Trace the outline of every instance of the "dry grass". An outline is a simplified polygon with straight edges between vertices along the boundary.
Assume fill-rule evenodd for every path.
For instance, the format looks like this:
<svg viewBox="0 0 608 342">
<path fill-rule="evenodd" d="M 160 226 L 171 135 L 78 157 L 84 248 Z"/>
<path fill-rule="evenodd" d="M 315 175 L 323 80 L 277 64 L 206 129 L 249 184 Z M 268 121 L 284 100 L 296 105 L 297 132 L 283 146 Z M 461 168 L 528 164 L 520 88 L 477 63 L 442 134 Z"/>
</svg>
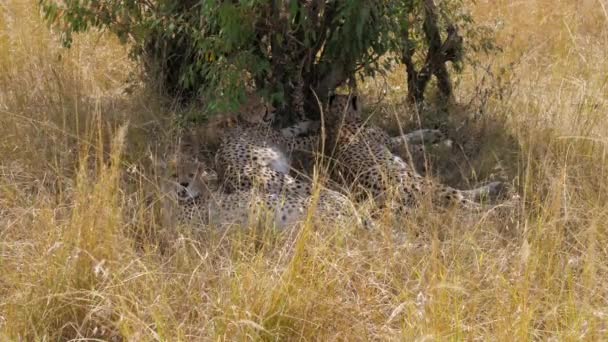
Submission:
<svg viewBox="0 0 608 342">
<path fill-rule="evenodd" d="M 377 231 L 361 231 L 343 227 L 317 227 L 306 223 L 295 240 L 267 230 L 252 230 L 220 236 L 213 233 L 197 234 L 160 225 L 146 191 L 155 187 L 149 172 L 143 172 L 146 147 L 167 144 L 171 126 L 161 102 L 138 86 L 129 96 L 122 93 L 129 69 L 134 70 L 122 45 L 98 32 L 80 36 L 72 50 L 64 51 L 38 17 L 35 1 L 6 0 L 0 7 L 0 340 L 114 339 L 119 340 L 386 340 L 528 340 L 532 339 L 599 340 L 608 337 L 608 208 L 606 158 L 608 114 L 608 5 L 600 0 L 479 1 L 472 8 L 479 21 L 499 27 L 499 40 L 506 52 L 483 61 L 494 76 L 481 69 L 468 68 L 460 78 L 458 101 L 472 104 L 455 110 L 454 121 L 474 116 L 468 132 L 477 132 L 475 148 L 469 148 L 464 137 L 461 161 L 454 182 L 491 178 L 497 164 L 523 196 L 521 208 L 473 215 L 423 210 L 410 217 L 394 217 L 390 212 L 379 219 Z M 392 93 L 398 96 L 404 75 L 398 71 L 387 80 Z M 401 112 L 402 106 L 390 105 L 381 108 L 386 114 Z"/>
</svg>

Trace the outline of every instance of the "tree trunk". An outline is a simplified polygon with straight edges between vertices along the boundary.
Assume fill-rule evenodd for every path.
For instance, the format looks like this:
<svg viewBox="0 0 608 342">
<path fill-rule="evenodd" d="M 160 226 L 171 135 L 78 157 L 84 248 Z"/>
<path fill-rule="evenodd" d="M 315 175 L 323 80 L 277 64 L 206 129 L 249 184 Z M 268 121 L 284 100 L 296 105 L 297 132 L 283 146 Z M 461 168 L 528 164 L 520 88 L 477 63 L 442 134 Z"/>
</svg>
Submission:
<svg viewBox="0 0 608 342">
<path fill-rule="evenodd" d="M 448 36 L 444 42 L 441 41 L 441 37 L 438 22 L 436 5 L 433 0 L 424 0 L 424 11 L 425 15 L 423 27 L 428 48 L 424 62 L 420 70 L 416 70 L 415 64 L 413 60 L 414 50 L 409 43 L 410 41 L 410 34 L 409 30 L 405 32 L 406 45 L 402 57 L 402 62 L 406 65 L 406 69 L 408 86 L 408 102 L 418 105 L 422 104 L 424 100 L 424 94 L 429 81 L 433 75 L 437 78 L 439 91 L 446 98 L 452 98 L 453 94 L 452 85 L 446 63 L 459 61 L 461 57 L 462 43 L 462 39 L 454 26 L 450 25 L 447 30 Z"/>
</svg>

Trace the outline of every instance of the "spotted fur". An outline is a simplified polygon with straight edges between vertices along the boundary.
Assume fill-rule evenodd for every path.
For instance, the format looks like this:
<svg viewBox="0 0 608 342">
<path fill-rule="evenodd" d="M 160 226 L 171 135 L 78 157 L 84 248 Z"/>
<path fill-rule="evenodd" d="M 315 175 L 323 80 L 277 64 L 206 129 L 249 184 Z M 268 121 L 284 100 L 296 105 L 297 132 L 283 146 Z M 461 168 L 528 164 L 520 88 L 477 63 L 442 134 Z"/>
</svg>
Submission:
<svg viewBox="0 0 608 342">
<path fill-rule="evenodd" d="M 274 193 L 262 192 L 252 189 L 227 193 L 217 191 L 208 179 L 207 174 L 201 167 L 200 163 L 184 162 L 177 169 L 179 174 L 174 174 L 172 178 L 165 181 L 164 191 L 167 196 L 166 214 L 179 223 L 199 227 L 213 226 L 217 227 L 238 226 L 245 226 L 253 220 L 266 217 L 276 228 L 285 229 L 304 220 L 308 209 L 312 206 L 313 196 L 304 196 L 299 192 L 286 191 L 282 193 Z M 332 220 L 349 218 L 363 224 L 369 222 L 361 220 L 351 201 L 340 194 L 330 190 L 322 189 L 318 198 L 318 204 L 315 217 Z"/>
<path fill-rule="evenodd" d="M 272 128 L 270 124 L 272 117 L 269 107 L 257 107 L 252 110 L 265 111 L 264 115 L 256 114 L 265 118 L 259 122 L 243 122 L 226 132 L 216 153 L 215 162 L 219 177 L 224 183 L 228 191 L 245 191 L 255 187 L 264 191 L 277 194 L 286 191 L 294 192 L 301 191 L 304 196 L 310 195 L 311 187 L 309 182 L 298 181 L 289 175 L 291 163 L 291 152 L 298 150 L 310 151 L 314 149 L 318 138 L 314 136 L 298 136 L 310 129 L 311 124 L 304 122 L 281 131 Z"/>
<path fill-rule="evenodd" d="M 421 176 L 407 163 L 390 151 L 395 142 L 381 129 L 369 125 L 362 120 L 356 99 L 352 96 L 337 95 L 331 102 L 327 117 L 327 127 L 329 146 L 334 147 L 333 158 L 335 165 L 333 172 L 334 178 L 352 185 L 352 189 L 359 195 L 372 197 L 381 203 L 386 203 L 388 195 L 395 195 L 403 207 L 409 207 L 417 204 L 423 194 L 429 194 L 437 202 L 443 204 L 456 204 L 464 207 L 477 208 L 481 196 L 494 195 L 503 190 L 503 183 L 497 182 L 471 190 L 458 190 Z"/>
</svg>

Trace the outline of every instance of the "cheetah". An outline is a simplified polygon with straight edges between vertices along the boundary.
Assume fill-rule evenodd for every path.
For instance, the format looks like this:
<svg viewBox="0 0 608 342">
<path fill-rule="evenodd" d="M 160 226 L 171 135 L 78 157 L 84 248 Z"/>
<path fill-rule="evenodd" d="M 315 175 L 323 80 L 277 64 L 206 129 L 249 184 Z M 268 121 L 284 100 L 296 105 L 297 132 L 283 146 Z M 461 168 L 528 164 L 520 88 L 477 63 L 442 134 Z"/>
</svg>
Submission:
<svg viewBox="0 0 608 342">
<path fill-rule="evenodd" d="M 274 113 L 271 107 L 259 99 L 251 97 L 244 107 L 241 123 L 227 132 L 222 138 L 220 146 L 216 153 L 215 161 L 216 169 L 228 191 L 240 191 L 247 190 L 255 186 L 269 193 L 279 193 L 284 190 L 301 192 L 305 196 L 311 195 L 310 181 L 295 179 L 290 175 L 291 165 L 291 154 L 296 151 L 314 151 L 319 147 L 320 137 L 320 122 L 303 120 L 293 126 L 278 130 L 271 127 L 271 122 L 274 118 Z M 369 130 L 386 145 L 393 149 L 403 144 L 410 146 L 417 146 L 426 142 L 437 142 L 443 138 L 443 134 L 438 130 L 425 129 L 394 137 L 390 137 L 381 129 Z"/>
<path fill-rule="evenodd" d="M 297 192 L 270 193 L 258 191 L 254 188 L 247 190 L 225 193 L 217 190 L 217 184 L 214 184 L 212 173 L 204 169 L 202 163 L 190 161 L 177 161 L 175 167 L 175 171 L 167 178 L 163 178 L 162 189 L 166 197 L 163 208 L 166 223 L 176 223 L 201 228 L 209 226 L 223 228 L 234 226 L 244 226 L 260 218 L 268 218 L 270 223 L 277 229 L 286 229 L 292 227 L 306 219 L 308 210 L 314 202 L 312 196 L 303 196 Z M 364 227 L 369 227 L 369 221 L 361 219 L 352 202 L 344 196 L 330 190 L 321 190 L 317 203 L 316 212 L 318 217 L 333 220 L 343 219 L 352 222 L 358 222 Z M 164 174 L 168 173 L 166 163 L 160 163 Z"/>
<path fill-rule="evenodd" d="M 406 208 L 414 206 L 419 203 L 421 195 L 431 193 L 433 200 L 441 204 L 455 204 L 468 208 L 479 208 L 479 203 L 483 198 L 497 196 L 504 191 L 504 185 L 500 182 L 496 182 L 471 190 L 459 190 L 443 185 L 421 176 L 407 163 L 391 152 L 391 148 L 401 137 L 391 138 L 381 129 L 367 125 L 362 119 L 356 96 L 335 95 L 330 100 L 326 122 L 328 138 L 328 146 L 334 149 L 332 155 L 335 166 L 332 172 L 332 177 L 352 185 L 354 192 L 359 196 L 370 196 L 380 204 L 386 204 L 391 190 L 396 191 L 400 208 Z M 426 134 L 422 132 L 417 134 Z"/>
<path fill-rule="evenodd" d="M 252 118 L 258 118 L 258 122 L 254 122 L 242 120 L 237 126 L 227 131 L 221 140 L 220 146 L 216 152 L 215 161 L 216 170 L 228 191 L 244 191 L 256 186 L 269 193 L 279 193 L 287 187 L 292 191 L 300 190 L 306 195 L 310 195 L 311 187 L 305 182 L 297 181 L 290 175 L 291 165 L 290 157 L 292 152 L 298 150 L 310 151 L 314 149 L 318 138 L 314 136 L 300 137 L 299 135 L 309 130 L 311 125 L 309 122 L 302 122 L 297 125 L 280 130 L 276 130 L 269 125 L 272 119 L 272 109 L 261 100 L 253 98 L 249 100 L 244 109 L 248 113 L 242 119 Z"/>
</svg>

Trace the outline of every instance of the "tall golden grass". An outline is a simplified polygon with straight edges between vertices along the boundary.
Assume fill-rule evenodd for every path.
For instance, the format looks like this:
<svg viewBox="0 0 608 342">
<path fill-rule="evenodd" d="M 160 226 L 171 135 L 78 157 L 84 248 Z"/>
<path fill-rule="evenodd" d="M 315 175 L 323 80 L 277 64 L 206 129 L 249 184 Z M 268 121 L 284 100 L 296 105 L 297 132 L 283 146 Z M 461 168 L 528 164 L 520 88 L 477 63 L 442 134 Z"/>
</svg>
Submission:
<svg viewBox="0 0 608 342">
<path fill-rule="evenodd" d="M 157 216 L 154 174 L 145 169 L 146 152 L 171 144 L 171 117 L 160 100 L 140 86 L 126 95 L 125 82 L 130 72 L 138 73 L 123 47 L 113 38 L 96 31 L 79 36 L 71 50 L 64 50 L 40 18 L 35 1 L 8 0 L 0 3 L 0 336 L 0 340 L 301 340 L 602 340 L 608 338 L 608 199 L 607 146 L 608 116 L 608 4 L 601 0 L 478 1 L 470 7 L 478 21 L 498 29 L 497 39 L 505 52 L 489 57 L 478 56 L 483 68 L 468 68 L 458 78 L 458 101 L 478 103 L 465 108 L 483 108 L 483 113 L 460 113 L 458 119 L 477 116 L 478 152 L 460 172 L 467 179 L 490 177 L 494 165 L 500 165 L 522 197 L 521 206 L 510 210 L 494 209 L 477 215 L 424 209 L 407 217 L 396 217 L 389 212 L 379 218 L 375 230 L 365 231 L 344 227 L 316 227 L 307 222 L 294 240 L 271 231 L 247 230 L 226 235 L 193 232 L 162 225 Z M 388 77 L 389 92 L 398 96 L 404 78 L 401 70 Z M 396 114 L 404 108 L 397 104 L 382 109 Z M 372 81 L 364 88 L 371 94 L 380 93 Z"/>
</svg>

